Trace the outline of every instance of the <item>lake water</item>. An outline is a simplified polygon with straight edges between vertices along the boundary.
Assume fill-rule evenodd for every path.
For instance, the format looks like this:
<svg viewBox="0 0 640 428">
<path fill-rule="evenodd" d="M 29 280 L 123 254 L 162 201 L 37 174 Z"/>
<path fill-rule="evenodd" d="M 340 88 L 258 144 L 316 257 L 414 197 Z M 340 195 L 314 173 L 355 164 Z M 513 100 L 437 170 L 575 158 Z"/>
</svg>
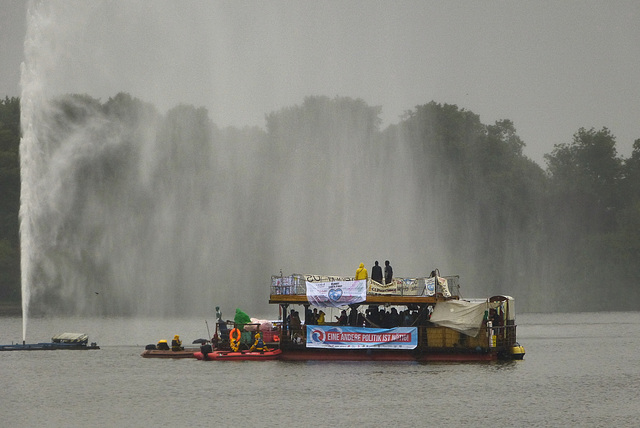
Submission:
<svg viewBox="0 0 640 428">
<path fill-rule="evenodd" d="M 545 426 L 634 427 L 640 423 L 640 312 L 622 313 L 521 314 L 517 318 L 519 342 L 527 348 L 524 361 L 492 363 L 308 362 L 202 362 L 194 359 L 172 360 L 146 359 L 139 357 L 145 345 L 180 334 L 184 344 L 208 335 L 204 320 L 98 319 L 65 318 L 28 320 L 27 343 L 45 342 L 60 332 L 84 332 L 103 349 L 84 351 L 0 352 L 1 389 L 0 394 L 0 426 L 13 427 L 147 427 L 151 425 L 200 427 L 269 426 L 373 427 L 390 425 L 398 427 L 451 426 Z M 21 318 L 0 318 L 0 345 L 22 341 Z"/>
</svg>

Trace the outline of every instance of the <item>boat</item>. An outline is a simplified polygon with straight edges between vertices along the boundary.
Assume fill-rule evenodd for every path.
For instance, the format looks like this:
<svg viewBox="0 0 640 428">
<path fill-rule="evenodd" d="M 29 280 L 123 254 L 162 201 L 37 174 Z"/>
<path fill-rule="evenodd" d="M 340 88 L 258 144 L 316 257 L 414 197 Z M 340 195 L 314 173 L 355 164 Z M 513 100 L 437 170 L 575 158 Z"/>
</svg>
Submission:
<svg viewBox="0 0 640 428">
<path fill-rule="evenodd" d="M 194 358 L 194 352 L 200 351 L 200 348 L 185 348 L 183 347 L 178 335 L 175 335 L 171 345 L 165 340 L 159 340 L 157 344 L 147 344 L 141 355 L 144 358 L 167 358 L 171 359 L 182 358 Z M 207 339 L 198 339 L 193 342 L 193 344 L 200 343 L 207 343 Z"/>
<path fill-rule="evenodd" d="M 280 349 L 273 349 L 261 352 L 248 350 L 234 351 L 214 350 L 210 352 L 205 352 L 199 351 L 194 353 L 195 358 L 199 360 L 209 361 L 232 360 L 240 361 L 247 360 L 253 361 L 272 360 L 278 359 L 282 352 Z"/>
<path fill-rule="evenodd" d="M 379 283 L 371 279 L 356 280 L 352 277 L 292 274 L 272 276 L 269 303 L 277 305 L 282 316 L 278 328 L 280 360 L 417 361 L 421 362 L 480 361 L 515 360 L 524 358 L 525 350 L 516 340 L 515 299 L 510 296 L 501 295 L 480 299 L 465 299 L 461 298 L 459 275 L 441 276 L 437 268 L 428 277 L 414 278 L 394 278 L 388 283 Z M 336 308 L 342 313 L 337 321 L 317 324 L 312 309 Z"/>
<path fill-rule="evenodd" d="M 169 350 L 151 349 L 146 349 L 140 354 L 144 358 L 168 358 L 172 359 L 183 358 L 194 358 L 194 353 L 201 350 L 198 348 L 185 348 L 184 350 L 176 351 Z"/>
<path fill-rule="evenodd" d="M 22 344 L 18 343 L 9 345 L 0 345 L 0 351 L 27 351 L 50 350 L 96 350 L 101 348 L 94 342 L 89 343 L 88 335 L 84 333 L 63 333 L 52 337 L 51 342 L 44 342 L 29 344 L 23 342 Z"/>
</svg>

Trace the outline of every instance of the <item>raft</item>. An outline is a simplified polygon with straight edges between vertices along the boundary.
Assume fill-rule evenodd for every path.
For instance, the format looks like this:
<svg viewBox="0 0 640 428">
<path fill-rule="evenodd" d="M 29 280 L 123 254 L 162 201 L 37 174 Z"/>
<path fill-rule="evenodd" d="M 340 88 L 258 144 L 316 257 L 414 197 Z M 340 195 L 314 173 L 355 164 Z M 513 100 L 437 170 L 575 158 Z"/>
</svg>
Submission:
<svg viewBox="0 0 640 428">
<path fill-rule="evenodd" d="M 194 353 L 200 349 L 194 348 L 189 349 L 185 349 L 180 351 L 164 350 L 151 349 L 147 349 L 140 355 L 144 358 L 174 358 L 172 359 L 181 358 L 194 358 Z"/>
</svg>

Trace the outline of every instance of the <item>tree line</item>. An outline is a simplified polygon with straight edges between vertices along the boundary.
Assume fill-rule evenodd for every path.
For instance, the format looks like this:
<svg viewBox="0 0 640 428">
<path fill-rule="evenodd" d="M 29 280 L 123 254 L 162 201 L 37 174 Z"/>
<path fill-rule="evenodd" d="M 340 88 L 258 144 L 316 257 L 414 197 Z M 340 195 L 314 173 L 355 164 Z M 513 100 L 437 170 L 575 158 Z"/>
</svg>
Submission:
<svg viewBox="0 0 640 428">
<path fill-rule="evenodd" d="M 104 103 L 83 94 L 58 98 L 57 125 L 81 124 L 89 110 L 127 129 L 119 143 L 77 173 L 77 179 L 88 180 L 103 190 L 99 197 L 110 198 L 120 181 L 134 179 L 123 171 L 142 157 L 139 123 L 152 117 L 162 151 L 153 158 L 161 167 L 152 171 L 155 192 L 173 196 L 173 205 L 200 204 L 205 212 L 216 197 L 230 187 L 238 188 L 255 210 L 233 210 L 245 217 L 243 232 L 255 247 L 268 248 L 280 211 L 278 204 L 289 202 L 290 176 L 273 176 L 272 171 L 299 169 L 298 174 L 327 176 L 320 163 L 308 162 L 329 153 L 356 154 L 363 149 L 376 153 L 366 157 L 366 165 L 356 167 L 333 184 L 346 183 L 343 188 L 327 188 L 322 179 L 309 182 L 295 204 L 344 205 L 335 193 L 349 194 L 364 184 L 359 177 L 368 169 L 384 170 L 385 160 L 397 155 L 401 145 L 415 190 L 411 209 L 428 215 L 429 224 L 443 225 L 433 232 L 444 258 L 451 261 L 451 267 L 463 269 L 488 291 L 518 295 L 520 310 L 634 310 L 640 301 L 640 139 L 635 141 L 630 158 L 618 156 L 615 137 L 609 129 L 579 128 L 571 141 L 555 145 L 553 151 L 544 156 L 546 169 L 522 154 L 525 144 L 508 118 L 484 125 L 477 114 L 454 105 L 431 102 L 406 112 L 399 122 L 381 129 L 380 108 L 346 97 L 308 97 L 301 104 L 267 114 L 265 128 L 220 129 L 210 122 L 206 109 L 179 105 L 163 116 L 154 107 L 126 94 L 119 94 Z M 0 302 L 20 302 L 20 250 L 19 227 L 20 190 L 20 99 L 6 98 L 0 102 Z M 224 149 L 249 144 L 256 148 L 259 165 L 235 160 L 233 169 L 217 167 L 209 159 L 228 159 L 239 152 Z M 338 208 L 328 214 L 310 210 L 310 224 L 328 229 L 344 220 L 345 212 Z M 134 209 L 142 217 L 149 216 L 159 208 L 148 203 L 152 196 L 140 194 L 138 200 L 147 202 Z M 178 192 L 164 171 L 176 171 L 182 183 Z M 261 195 L 266 182 L 271 190 L 267 199 Z M 265 275 L 261 265 L 255 274 Z M 307 224 L 298 225 L 302 235 Z M 226 248 L 240 253 L 242 248 Z"/>
</svg>

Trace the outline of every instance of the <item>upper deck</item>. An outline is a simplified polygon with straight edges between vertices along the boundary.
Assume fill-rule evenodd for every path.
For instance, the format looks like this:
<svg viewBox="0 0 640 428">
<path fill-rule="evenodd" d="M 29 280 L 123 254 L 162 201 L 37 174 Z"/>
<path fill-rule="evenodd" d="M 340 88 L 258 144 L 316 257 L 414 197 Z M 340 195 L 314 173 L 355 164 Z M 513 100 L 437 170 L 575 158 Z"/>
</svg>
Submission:
<svg viewBox="0 0 640 428">
<path fill-rule="evenodd" d="M 438 282 L 435 277 L 405 278 L 395 277 L 390 284 L 381 284 L 368 278 L 367 283 L 366 301 L 358 303 L 363 305 L 372 304 L 410 305 L 414 304 L 418 305 L 435 304 L 436 302 L 460 298 L 459 287 L 459 276 L 450 276 L 440 277 Z M 353 281 L 354 277 L 323 276 L 295 274 L 288 276 L 272 276 L 269 304 L 311 304 L 307 296 L 307 282 Z"/>
</svg>

